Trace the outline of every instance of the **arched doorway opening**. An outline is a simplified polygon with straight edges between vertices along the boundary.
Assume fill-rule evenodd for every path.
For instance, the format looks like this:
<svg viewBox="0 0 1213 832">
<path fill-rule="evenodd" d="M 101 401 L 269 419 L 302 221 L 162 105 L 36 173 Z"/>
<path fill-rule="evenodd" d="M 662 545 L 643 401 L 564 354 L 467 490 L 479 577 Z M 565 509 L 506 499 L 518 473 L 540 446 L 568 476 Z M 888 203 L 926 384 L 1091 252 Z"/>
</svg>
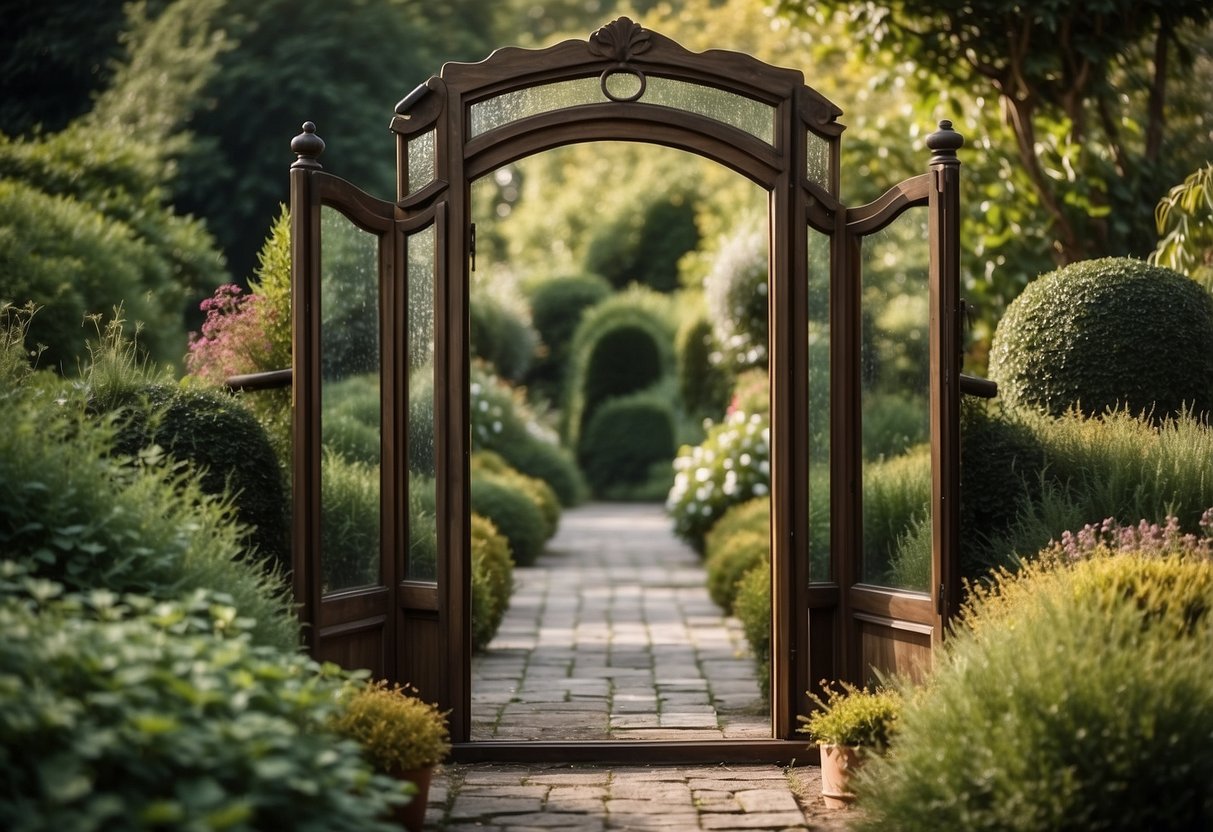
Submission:
<svg viewBox="0 0 1213 832">
<path fill-rule="evenodd" d="M 803 74 L 728 52 L 692 53 L 623 17 L 582 40 L 539 50 L 502 49 L 479 64 L 450 64 L 399 103 L 391 126 L 397 137 L 398 199 L 384 202 L 321 170 L 322 144 L 311 125 L 293 143 L 292 189 L 295 427 L 295 588 L 314 654 L 413 684 L 449 710 L 457 755 L 466 759 L 632 759 L 642 750 L 629 744 L 472 742 L 470 701 L 469 406 L 468 314 L 470 269 L 475 250 L 471 184 L 510 163 L 564 145 L 603 141 L 649 142 L 702 156 L 743 175 L 766 193 L 769 229 L 769 341 L 771 492 L 771 685 L 769 738 L 643 744 L 644 754 L 680 760 L 783 759 L 804 754 L 795 716 L 808 708 L 806 692 L 820 679 L 866 680 L 875 671 L 908 670 L 925 662 L 960 600 L 956 559 L 959 434 L 958 136 L 946 122 L 929 139 L 929 172 L 896 185 L 873 204 L 851 209 L 839 202 L 841 110 L 804 84 Z M 873 546 L 872 463 L 863 448 L 864 414 L 875 394 L 898 384 L 911 388 L 905 398 L 920 414 L 929 442 L 920 462 L 927 481 L 915 532 L 924 560 L 910 573 Z M 344 473 L 327 448 L 338 420 L 325 415 L 353 384 L 377 396 L 378 433 L 372 441 L 378 514 L 361 524 L 375 558 L 369 571 L 351 577 L 343 571 L 341 531 L 325 519 L 326 493 Z M 908 331 L 918 340 L 917 366 L 894 372 L 876 367 L 883 315 L 874 313 L 890 280 L 916 287 L 905 313 L 919 316 Z M 924 220 L 889 241 L 876 237 L 904 217 Z M 900 269 L 897 249 L 911 239 L 924 254 Z M 427 386 L 431 409 L 417 407 Z"/>
</svg>

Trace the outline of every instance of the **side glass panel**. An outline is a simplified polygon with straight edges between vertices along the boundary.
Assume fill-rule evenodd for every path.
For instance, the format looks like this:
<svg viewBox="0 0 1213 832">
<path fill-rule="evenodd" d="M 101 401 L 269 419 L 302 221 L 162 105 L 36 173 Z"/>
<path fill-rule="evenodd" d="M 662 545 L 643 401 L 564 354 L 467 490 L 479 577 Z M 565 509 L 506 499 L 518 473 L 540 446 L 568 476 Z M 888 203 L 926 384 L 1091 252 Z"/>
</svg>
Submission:
<svg viewBox="0 0 1213 832">
<path fill-rule="evenodd" d="M 380 477 L 381 445 L 379 295 L 379 236 L 359 229 L 335 208 L 321 207 L 322 241 L 320 272 L 322 369 L 321 394 L 321 578 L 322 592 L 329 593 L 381 583 L 380 539 L 381 535 Z"/>
<path fill-rule="evenodd" d="M 807 164 L 806 175 L 809 180 L 828 192 L 831 191 L 830 163 L 831 153 L 831 144 L 829 140 L 809 130 L 807 134 Z"/>
<path fill-rule="evenodd" d="M 927 592 L 930 584 L 932 536 L 930 511 L 929 386 L 929 271 L 928 214 L 924 207 L 907 211 L 887 227 L 862 241 L 861 356 L 862 481 L 863 553 L 861 580 L 867 584 Z"/>
<path fill-rule="evenodd" d="M 830 467 L 831 416 L 830 375 L 830 237 L 809 228 L 807 243 L 808 354 L 809 426 L 809 578 L 811 582 L 829 582 L 832 578 L 830 551 L 831 522 Z"/>
<path fill-rule="evenodd" d="M 413 138 L 408 141 L 408 193 L 413 193 L 421 189 L 433 181 L 436 175 L 436 163 L 435 130 L 430 130 L 425 133 Z"/>
<path fill-rule="evenodd" d="M 409 506 L 408 541 L 404 574 L 407 580 L 431 582 L 436 580 L 437 570 L 435 399 L 434 333 L 436 236 L 433 225 L 410 236 L 407 241 L 407 342 L 409 377 L 408 456 L 407 490 Z"/>
<path fill-rule="evenodd" d="M 643 103 L 673 108 L 709 118 L 744 131 L 770 145 L 774 146 L 775 108 L 762 102 L 712 87 L 666 78 L 649 76 L 645 90 L 638 100 Z M 473 104 L 470 108 L 471 136 L 475 137 L 525 118 L 570 107 L 609 102 L 602 90 L 597 76 L 532 87 L 507 93 Z M 631 96 L 637 87 L 628 88 L 624 80 L 610 81 L 612 94 Z"/>
</svg>

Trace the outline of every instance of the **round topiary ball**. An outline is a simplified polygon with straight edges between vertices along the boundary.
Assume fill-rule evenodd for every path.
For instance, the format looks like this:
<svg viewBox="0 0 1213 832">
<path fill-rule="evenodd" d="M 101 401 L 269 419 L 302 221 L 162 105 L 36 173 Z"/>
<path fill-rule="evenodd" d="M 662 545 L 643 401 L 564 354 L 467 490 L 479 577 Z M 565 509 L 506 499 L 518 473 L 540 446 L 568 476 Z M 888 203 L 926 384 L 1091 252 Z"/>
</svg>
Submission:
<svg viewBox="0 0 1213 832">
<path fill-rule="evenodd" d="M 1213 410 L 1213 299 L 1199 284 L 1175 272 L 1128 258 L 1107 258 L 1074 263 L 1032 281 L 1009 307 L 994 333 L 988 370 L 1005 405 L 1059 416 L 1076 406 L 1086 415 L 1099 415 L 1114 407 L 1162 419 L 1189 407 L 1199 413 Z"/>
</svg>

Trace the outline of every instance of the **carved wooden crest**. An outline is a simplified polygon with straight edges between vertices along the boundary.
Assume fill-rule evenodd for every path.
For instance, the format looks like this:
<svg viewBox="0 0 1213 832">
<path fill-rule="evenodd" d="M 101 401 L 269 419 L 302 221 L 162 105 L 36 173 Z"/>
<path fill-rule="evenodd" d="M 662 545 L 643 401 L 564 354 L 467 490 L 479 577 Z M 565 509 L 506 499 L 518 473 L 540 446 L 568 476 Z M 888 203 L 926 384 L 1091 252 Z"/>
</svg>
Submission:
<svg viewBox="0 0 1213 832">
<path fill-rule="evenodd" d="M 589 37 L 589 52 L 597 56 L 614 60 L 620 63 L 626 63 L 634 56 L 645 52 L 651 47 L 650 32 L 627 17 L 621 17 L 599 29 Z"/>
</svg>

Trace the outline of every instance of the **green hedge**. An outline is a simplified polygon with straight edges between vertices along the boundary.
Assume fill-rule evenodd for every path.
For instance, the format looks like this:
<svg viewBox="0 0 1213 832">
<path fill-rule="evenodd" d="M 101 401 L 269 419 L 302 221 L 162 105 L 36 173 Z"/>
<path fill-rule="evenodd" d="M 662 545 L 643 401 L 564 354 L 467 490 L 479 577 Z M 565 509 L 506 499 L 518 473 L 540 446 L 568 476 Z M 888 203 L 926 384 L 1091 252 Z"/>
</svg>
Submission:
<svg viewBox="0 0 1213 832">
<path fill-rule="evenodd" d="M 534 563 L 542 551 L 546 538 L 547 524 L 540 509 L 530 497 L 509 480 L 501 477 L 481 476 L 473 479 L 471 486 L 471 505 L 474 512 L 489 519 L 508 540 L 515 563 L 521 566 L 528 566 Z"/>
<path fill-rule="evenodd" d="M 654 390 L 609 399 L 594 411 L 582 433 L 578 448 L 578 460 L 593 491 L 597 496 L 609 498 L 644 485 L 653 477 L 654 468 L 658 467 L 657 494 L 662 495 L 668 490 L 671 478 L 670 463 L 676 452 L 675 415 L 668 397 Z"/>
<path fill-rule="evenodd" d="M 596 406 L 606 399 L 642 390 L 675 373 L 674 340 L 677 325 L 675 309 L 668 298 L 638 287 L 611 297 L 587 311 L 576 331 L 570 350 L 570 362 L 566 379 L 562 432 L 567 446 L 575 447 Z"/>
<path fill-rule="evenodd" d="M 768 558 L 743 575 L 737 584 L 733 610 L 733 614 L 741 623 L 755 663 L 759 686 L 764 697 L 769 696 L 770 690 L 771 603 L 770 598 L 771 569 Z"/>
<path fill-rule="evenodd" d="M 1013 408 L 1036 410 L 1056 417 L 1077 406 L 1084 414 L 1101 414 L 1111 408 L 1126 408 L 1134 414 L 1148 413 L 1157 419 L 1177 414 L 1187 406 L 1199 413 L 1213 409 L 1213 298 L 1198 283 L 1169 270 L 1126 258 L 1107 258 L 1072 264 L 1036 279 L 1011 303 L 993 335 L 989 364 L 990 377 L 998 382 L 1001 401 Z"/>
<path fill-rule="evenodd" d="M 598 231 L 590 240 L 585 255 L 586 268 L 593 273 L 603 275 L 614 287 L 623 289 L 633 282 L 661 292 L 671 292 L 679 287 L 679 261 L 684 255 L 697 249 L 701 237 L 696 222 L 696 194 L 679 187 L 644 199 L 638 207 L 633 201 L 626 202 L 618 214 L 597 223 Z"/>
<path fill-rule="evenodd" d="M 513 561 L 510 555 L 509 542 L 497 529 L 492 521 L 473 513 L 471 521 L 472 584 L 471 589 L 472 605 L 471 618 L 473 651 L 482 651 L 496 634 L 508 606 L 513 587 Z"/>
<path fill-rule="evenodd" d="M 478 451 L 472 455 L 470 468 L 473 479 L 482 478 L 502 481 L 526 495 L 537 506 L 544 523 L 543 530 L 544 540 L 550 539 L 557 531 L 561 513 L 560 503 L 555 493 L 543 480 L 525 475 L 513 468 L 498 454 L 488 451 Z"/>
<path fill-rule="evenodd" d="M 770 537 L 768 531 L 752 531 L 746 530 L 719 539 L 719 542 L 705 550 L 705 564 L 709 594 L 714 602 L 724 610 L 731 610 L 737 595 L 739 582 L 748 572 L 765 562 L 769 562 L 770 552 Z"/>
</svg>

